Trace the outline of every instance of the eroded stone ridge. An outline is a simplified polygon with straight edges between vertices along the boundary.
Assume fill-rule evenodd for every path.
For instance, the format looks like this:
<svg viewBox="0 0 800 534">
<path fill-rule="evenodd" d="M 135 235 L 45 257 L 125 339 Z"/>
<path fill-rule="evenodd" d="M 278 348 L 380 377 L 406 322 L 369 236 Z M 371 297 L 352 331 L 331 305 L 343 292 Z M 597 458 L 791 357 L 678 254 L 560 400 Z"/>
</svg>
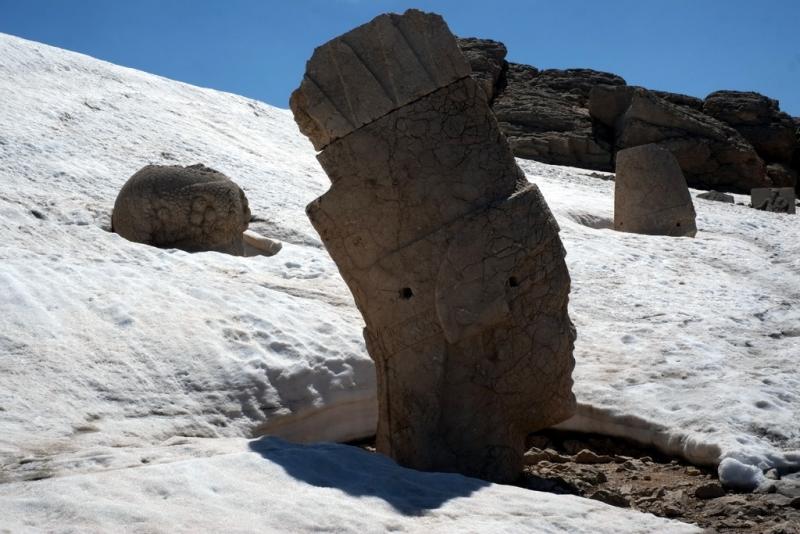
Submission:
<svg viewBox="0 0 800 534">
<path fill-rule="evenodd" d="M 617 171 L 615 181 L 614 228 L 620 231 L 653 235 L 684 236 L 693 237 L 696 233 L 695 212 L 685 179 L 676 159 L 667 149 L 655 144 L 649 144 L 619 151 L 617 155 Z"/>
<path fill-rule="evenodd" d="M 471 70 L 443 19 L 439 16 L 409 9 L 404 15 L 385 14 L 317 48 L 306 66 L 306 72 L 299 88 L 291 94 L 290 105 L 300 129 L 312 142 L 317 150 L 321 150 L 332 141 L 414 100 L 469 74 Z"/>
<path fill-rule="evenodd" d="M 377 448 L 404 465 L 425 470 L 455 471 L 496 481 L 511 481 L 520 473 L 526 435 L 534 429 L 546 427 L 568 418 L 575 410 L 571 378 L 575 332 L 566 310 L 570 283 L 557 224 L 538 189 L 525 180 L 487 104 L 485 91 L 469 76 L 439 83 L 434 90 L 378 117 L 379 105 L 362 115 L 376 118 L 327 145 L 317 157 L 333 183 L 329 191 L 307 206 L 307 213 L 353 294 L 366 323 L 364 335 L 377 370 L 379 402 Z M 440 17 L 414 11 L 390 18 L 401 27 L 406 16 L 422 26 L 438 24 Z M 373 35 L 383 27 L 388 16 L 382 16 L 358 30 Z M 363 74 L 342 78 L 346 87 L 361 85 Z M 402 81 L 412 59 L 400 60 L 404 68 L 391 75 Z M 317 49 L 315 55 L 337 46 L 336 40 Z M 439 50 L 431 47 L 434 62 L 439 64 Z M 450 33 L 445 51 L 456 42 Z"/>
</svg>

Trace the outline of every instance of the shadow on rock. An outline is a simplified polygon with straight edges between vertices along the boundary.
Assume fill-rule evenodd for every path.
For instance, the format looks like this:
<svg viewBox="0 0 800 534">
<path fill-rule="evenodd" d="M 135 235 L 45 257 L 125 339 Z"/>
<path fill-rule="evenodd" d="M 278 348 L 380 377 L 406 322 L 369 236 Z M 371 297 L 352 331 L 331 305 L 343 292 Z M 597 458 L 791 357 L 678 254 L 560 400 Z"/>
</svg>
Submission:
<svg viewBox="0 0 800 534">
<path fill-rule="evenodd" d="M 435 509 L 452 499 L 468 496 L 490 484 L 484 481 L 448 473 L 427 473 L 401 467 L 387 457 L 350 446 L 328 443 L 309 445 L 294 444 L 274 437 L 266 437 L 250 442 L 249 448 L 271 462 L 279 465 L 291 476 L 316 487 L 333 488 L 354 496 L 375 497 L 382 499 L 402 514 L 413 516 L 422 515 L 428 510 Z"/>
</svg>

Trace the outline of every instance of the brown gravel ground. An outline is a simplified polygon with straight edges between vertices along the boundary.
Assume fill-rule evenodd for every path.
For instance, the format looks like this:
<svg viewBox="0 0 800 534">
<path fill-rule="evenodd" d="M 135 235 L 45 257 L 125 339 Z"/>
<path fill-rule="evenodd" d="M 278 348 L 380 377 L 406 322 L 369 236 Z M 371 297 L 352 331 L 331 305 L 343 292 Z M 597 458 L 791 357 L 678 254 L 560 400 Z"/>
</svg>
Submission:
<svg viewBox="0 0 800 534">
<path fill-rule="evenodd" d="M 800 474 L 781 476 L 776 472 L 766 473 L 772 480 L 754 493 L 742 493 L 723 488 L 719 483 L 715 469 L 695 466 L 681 460 L 665 456 L 653 449 L 644 448 L 626 440 L 604 436 L 548 430 L 529 435 L 525 471 L 516 485 L 528 489 L 563 494 L 572 494 L 602 501 L 606 503 L 698 525 L 708 532 L 775 534 L 800 534 Z M 373 442 L 365 441 L 356 444 L 374 452 Z"/>
</svg>

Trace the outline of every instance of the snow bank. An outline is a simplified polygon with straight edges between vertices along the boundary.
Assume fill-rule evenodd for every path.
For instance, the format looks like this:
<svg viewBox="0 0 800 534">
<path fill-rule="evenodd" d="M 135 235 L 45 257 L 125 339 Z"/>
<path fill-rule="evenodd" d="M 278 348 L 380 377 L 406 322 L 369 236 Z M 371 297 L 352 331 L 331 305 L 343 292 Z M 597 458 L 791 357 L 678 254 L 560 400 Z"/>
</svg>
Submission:
<svg viewBox="0 0 800 534">
<path fill-rule="evenodd" d="M 363 533 L 396 531 L 413 532 L 497 532 L 598 533 L 700 532 L 700 528 L 572 496 L 551 494 L 492 484 L 454 474 L 423 473 L 399 467 L 387 458 L 352 447 L 330 444 L 310 446 L 294 445 L 272 438 L 249 442 L 241 439 L 187 440 L 141 451 L 137 467 L 119 468 L 25 483 L 0 484 L 0 513 L 4 527 L 14 532 L 34 530 L 54 531 L 109 532 L 124 529 L 139 532 L 312 532 L 325 531 Z"/>
<path fill-rule="evenodd" d="M 176 436 L 221 437 L 268 432 L 299 441 L 351 439 L 373 434 L 376 420 L 374 370 L 364 348 L 359 315 L 346 288 L 303 213 L 305 204 L 327 189 L 329 181 L 319 168 L 310 144 L 298 134 L 290 113 L 238 96 L 198 88 L 0 34 L 0 236 L 0 456 L 0 464 L 20 467 L 16 462 L 99 446 L 143 446 Z M 239 258 L 215 253 L 190 254 L 130 243 L 106 231 L 117 192 L 130 175 L 147 163 L 188 164 L 203 162 L 227 174 L 245 189 L 254 215 L 262 219 L 254 228 L 287 243 L 276 257 Z"/>
</svg>

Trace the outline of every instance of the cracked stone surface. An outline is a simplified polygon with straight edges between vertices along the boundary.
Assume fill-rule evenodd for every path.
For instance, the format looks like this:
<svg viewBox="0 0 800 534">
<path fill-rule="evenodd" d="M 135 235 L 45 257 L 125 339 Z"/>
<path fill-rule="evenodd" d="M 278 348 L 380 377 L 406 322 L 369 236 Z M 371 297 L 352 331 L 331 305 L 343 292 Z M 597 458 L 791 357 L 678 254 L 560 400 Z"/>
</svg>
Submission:
<svg viewBox="0 0 800 534">
<path fill-rule="evenodd" d="M 615 230 L 642 234 L 693 237 L 696 233 L 695 212 L 685 179 L 676 159 L 667 149 L 655 144 L 648 144 L 620 151 L 617 155 L 617 170 L 615 182 L 614 225 Z"/>
<path fill-rule="evenodd" d="M 125 183 L 117 197 L 112 215 L 112 230 L 128 240 L 160 247 L 178 248 L 189 252 L 214 251 L 242 255 L 244 250 L 243 232 L 247 229 L 251 215 L 247 199 L 241 188 L 222 173 L 201 164 L 186 166 L 147 165 L 137 172 Z"/>
<path fill-rule="evenodd" d="M 485 91 L 467 74 L 438 84 L 427 93 L 387 111 L 382 104 L 361 113 L 375 119 L 329 143 L 317 157 L 333 183 L 330 190 L 307 206 L 308 215 L 351 290 L 366 324 L 364 333 L 370 355 L 376 361 L 379 403 L 377 449 L 406 466 L 425 470 L 454 471 L 495 481 L 513 481 L 522 470 L 526 434 L 568 418 L 575 411 L 572 383 L 574 328 L 566 311 L 570 284 L 557 224 L 538 189 L 525 181 L 487 103 Z M 403 15 L 382 16 L 354 31 L 381 42 L 387 19 L 396 27 L 406 24 L 405 17 L 424 28 L 443 24 L 439 16 L 410 11 Z M 454 37 L 447 31 L 449 42 L 430 51 L 436 64 L 447 64 Z M 354 37 L 347 34 L 315 50 L 321 58 Z M 391 75 L 399 84 L 413 59 L 394 58 L 404 65 Z M 341 79 L 348 86 L 362 86 L 364 74 L 351 73 Z M 302 107 L 293 110 L 301 129 L 309 115 Z M 395 67 L 367 64 L 369 72 Z M 319 139 L 336 137 L 326 130 Z"/>
<path fill-rule="evenodd" d="M 794 214 L 796 210 L 795 203 L 795 192 L 793 187 L 785 187 L 783 188 L 754 188 L 751 192 L 751 204 L 753 208 L 770 212 Z"/>
<path fill-rule="evenodd" d="M 300 129 L 312 142 L 319 151 L 332 141 L 414 100 L 469 74 L 471 70 L 443 19 L 439 16 L 409 9 L 404 15 L 390 14 L 381 15 L 369 23 L 358 27 L 316 49 L 306 66 L 306 71 L 300 86 L 291 96 L 290 105 Z"/>
</svg>

